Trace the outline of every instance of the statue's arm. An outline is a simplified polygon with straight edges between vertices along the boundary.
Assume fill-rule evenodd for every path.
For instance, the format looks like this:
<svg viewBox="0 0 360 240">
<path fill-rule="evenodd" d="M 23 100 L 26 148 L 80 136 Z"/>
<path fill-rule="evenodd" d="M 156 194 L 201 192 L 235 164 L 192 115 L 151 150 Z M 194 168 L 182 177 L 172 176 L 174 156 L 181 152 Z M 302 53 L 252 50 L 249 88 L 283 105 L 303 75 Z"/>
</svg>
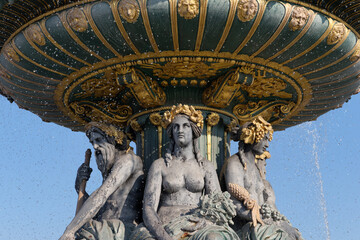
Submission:
<svg viewBox="0 0 360 240">
<path fill-rule="evenodd" d="M 134 170 L 134 164 L 130 155 L 126 155 L 127 158 L 116 161 L 109 175 L 98 189 L 91 194 L 74 218 L 68 226 L 60 240 L 64 239 L 69 239 L 68 237 L 74 235 L 77 230 L 81 227 L 87 222 L 91 220 L 105 203 L 108 198 L 130 177 Z"/>
<path fill-rule="evenodd" d="M 239 159 L 237 155 L 233 155 L 228 159 L 228 163 L 226 168 L 225 175 L 226 188 L 227 188 L 229 192 L 229 183 L 237 184 L 238 185 L 242 187 L 246 188 L 244 181 L 244 176 L 245 172 L 244 168 Z M 232 199 L 236 207 L 237 215 L 242 218 L 250 221 L 251 219 L 251 211 L 246 208 L 243 204 L 243 203 L 233 197 L 232 198 Z"/>
<path fill-rule="evenodd" d="M 205 194 L 208 194 L 212 192 L 221 192 L 221 189 L 216 170 L 214 166 L 211 162 L 206 160 L 204 163 L 205 173 Z"/>
<path fill-rule="evenodd" d="M 162 170 L 165 166 L 163 159 L 157 159 L 151 166 L 147 177 L 144 195 L 143 218 L 144 223 L 148 230 L 154 235 L 156 239 L 161 240 L 170 240 L 172 239 L 169 235 L 165 230 L 161 221 L 157 213 L 157 210 L 159 205 L 161 192 L 162 178 Z"/>
</svg>

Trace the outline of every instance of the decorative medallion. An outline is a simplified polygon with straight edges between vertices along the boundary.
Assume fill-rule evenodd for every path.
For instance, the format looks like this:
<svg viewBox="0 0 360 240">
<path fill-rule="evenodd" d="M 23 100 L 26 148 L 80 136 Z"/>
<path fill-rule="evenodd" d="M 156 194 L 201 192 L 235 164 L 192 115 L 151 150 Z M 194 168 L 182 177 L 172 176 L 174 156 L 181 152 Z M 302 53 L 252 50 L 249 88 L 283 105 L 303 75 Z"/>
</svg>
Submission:
<svg viewBox="0 0 360 240">
<path fill-rule="evenodd" d="M 246 22 L 252 20 L 256 15 L 259 7 L 259 3 L 255 0 L 239 0 L 239 2 L 237 8 L 237 15 L 239 20 L 243 22 Z"/>
<path fill-rule="evenodd" d="M 350 61 L 355 62 L 359 60 L 360 58 L 360 47 L 357 47 L 353 54 L 351 55 L 350 60 Z"/>
<path fill-rule="evenodd" d="M 88 28 L 88 22 L 86 17 L 82 9 L 81 9 L 77 7 L 76 8 L 72 8 L 72 9 L 68 11 L 67 18 L 67 20 L 72 29 L 78 32 L 83 32 L 87 30 Z"/>
<path fill-rule="evenodd" d="M 327 40 L 327 44 L 330 45 L 336 44 L 337 43 L 342 40 L 345 35 L 346 35 L 347 29 L 343 23 L 335 23 L 331 31 L 328 36 Z"/>
<path fill-rule="evenodd" d="M 215 113 L 212 113 L 208 115 L 206 120 L 208 125 L 212 127 L 218 124 L 218 123 L 220 119 L 220 118 L 219 114 Z"/>
<path fill-rule="evenodd" d="M 121 17 L 130 23 L 134 23 L 136 22 L 138 18 L 140 13 L 140 9 L 138 4 L 137 1 L 133 0 L 121 0 L 118 7 Z"/>
<path fill-rule="evenodd" d="M 19 56 L 9 42 L 8 44 L 4 46 L 2 50 L 8 58 L 16 62 L 19 62 L 20 61 L 20 57 Z"/>
<path fill-rule="evenodd" d="M 142 128 L 140 124 L 138 123 L 136 119 L 132 119 L 129 124 L 132 129 L 136 132 L 138 132 L 142 131 Z"/>
<path fill-rule="evenodd" d="M 163 64 L 142 64 L 139 66 L 146 68 L 152 69 L 154 75 L 160 78 L 166 79 L 175 78 L 189 78 L 206 79 L 214 76 L 218 74 L 218 70 L 229 67 L 233 66 L 235 64 L 227 62 L 207 64 L 203 62 L 197 62 L 199 61 L 183 58 L 184 59 L 175 59 L 162 65 Z"/>
<path fill-rule="evenodd" d="M 151 115 L 150 113 L 149 119 L 151 123 L 155 126 L 160 126 L 162 122 L 162 118 L 160 114 L 161 113 L 152 113 Z"/>
<path fill-rule="evenodd" d="M 180 16 L 186 19 L 192 19 L 196 17 L 199 13 L 199 0 L 179 0 L 178 5 L 178 12 Z"/>
<path fill-rule="evenodd" d="M 291 31 L 295 31 L 301 29 L 306 23 L 309 17 L 309 12 L 306 8 L 298 6 L 295 6 L 291 14 L 291 18 L 289 23 L 289 27 Z"/>
<path fill-rule="evenodd" d="M 42 33 L 40 28 L 37 24 L 33 24 L 26 28 L 25 33 L 29 38 L 29 39 L 37 44 L 37 45 L 44 46 L 46 43 L 44 34 Z"/>
</svg>

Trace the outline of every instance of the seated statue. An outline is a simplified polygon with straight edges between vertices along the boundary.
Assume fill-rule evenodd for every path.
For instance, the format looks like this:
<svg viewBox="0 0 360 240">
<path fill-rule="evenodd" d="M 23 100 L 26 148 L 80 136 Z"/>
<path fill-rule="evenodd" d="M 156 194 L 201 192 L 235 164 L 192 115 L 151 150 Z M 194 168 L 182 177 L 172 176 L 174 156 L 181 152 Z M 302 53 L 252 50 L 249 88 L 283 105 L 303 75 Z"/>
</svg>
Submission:
<svg viewBox="0 0 360 240">
<path fill-rule="evenodd" d="M 213 164 L 202 157 L 199 152 L 198 139 L 202 134 L 203 119 L 202 113 L 189 106 L 180 104 L 172 107 L 171 111 L 164 112 L 163 125 L 169 136 L 171 143 L 164 158 L 157 159 L 151 166 L 147 177 L 144 195 L 143 216 L 143 225 L 138 227 L 131 236 L 130 240 L 153 239 L 161 240 L 184 239 L 198 240 L 233 239 L 238 239 L 236 234 L 228 225 L 235 214 L 235 208 L 230 199 L 230 194 L 221 192 L 217 175 Z"/>
<path fill-rule="evenodd" d="M 225 180 L 228 191 L 233 195 L 233 200 L 236 206 L 237 216 L 234 220 L 235 223 L 234 228 L 238 232 L 240 239 L 245 240 L 278 239 L 295 240 L 302 239 L 299 231 L 290 224 L 286 217 L 280 214 L 275 204 L 275 194 L 270 184 L 265 178 L 265 159 L 270 157 L 266 149 L 272 139 L 273 130 L 271 124 L 267 123 L 262 117 L 258 117 L 253 122 L 244 124 L 241 128 L 237 127 L 232 130 L 232 139 L 239 142 L 239 152 L 229 158 L 225 167 Z"/>
<path fill-rule="evenodd" d="M 103 178 L 103 182 L 101 186 L 89 196 L 86 192 L 85 196 L 86 200 L 74 218 L 66 229 L 60 240 L 86 239 L 117 240 L 128 239 L 129 234 L 135 226 L 137 222 L 141 222 L 141 202 L 143 194 L 143 164 L 141 159 L 135 155 L 128 145 L 126 136 L 124 132 L 120 131 L 113 126 L 91 121 L 86 127 L 86 134 L 94 148 L 97 166 L 101 173 Z M 75 186 L 78 193 L 80 182 L 84 179 L 86 180 L 90 177 L 91 169 L 84 164 L 79 168 Z"/>
</svg>

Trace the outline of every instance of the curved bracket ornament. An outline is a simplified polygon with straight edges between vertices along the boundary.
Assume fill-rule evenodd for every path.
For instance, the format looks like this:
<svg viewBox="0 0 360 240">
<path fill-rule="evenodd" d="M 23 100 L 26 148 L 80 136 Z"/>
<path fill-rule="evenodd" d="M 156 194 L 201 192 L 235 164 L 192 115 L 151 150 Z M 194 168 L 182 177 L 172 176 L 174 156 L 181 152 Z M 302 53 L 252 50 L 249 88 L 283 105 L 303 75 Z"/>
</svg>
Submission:
<svg viewBox="0 0 360 240">
<path fill-rule="evenodd" d="M 216 107 L 223 108 L 229 105 L 234 98 L 236 96 L 242 85 L 251 85 L 253 81 L 254 77 L 254 72 L 252 68 L 242 67 L 231 70 L 223 76 L 219 78 L 210 85 L 204 92 L 202 98 L 205 105 Z"/>
<path fill-rule="evenodd" d="M 159 106 L 164 104 L 166 100 L 166 95 L 162 88 L 158 84 L 157 82 L 146 76 L 139 70 L 132 69 L 128 68 L 125 68 L 120 70 L 116 73 L 117 77 L 116 76 L 119 85 L 123 85 L 130 89 L 131 92 L 139 104 L 141 106 L 145 108 L 154 107 Z"/>
</svg>

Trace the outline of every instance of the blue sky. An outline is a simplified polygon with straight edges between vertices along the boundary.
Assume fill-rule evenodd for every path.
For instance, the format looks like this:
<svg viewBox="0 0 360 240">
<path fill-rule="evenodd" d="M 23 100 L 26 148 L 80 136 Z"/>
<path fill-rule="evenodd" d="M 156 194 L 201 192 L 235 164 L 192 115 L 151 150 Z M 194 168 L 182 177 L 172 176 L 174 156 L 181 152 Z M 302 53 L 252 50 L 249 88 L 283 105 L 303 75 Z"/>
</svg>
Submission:
<svg viewBox="0 0 360 240">
<path fill-rule="evenodd" d="M 281 132 L 276 132 L 269 148 L 272 158 L 268 160 L 267 177 L 276 192 L 278 209 L 301 231 L 305 239 L 322 240 L 337 239 L 358 240 L 360 233 L 358 226 L 360 222 L 360 173 L 360 144 L 359 140 L 360 128 L 360 95 L 354 97 L 340 109 L 329 112 L 313 122 L 301 124 Z M 0 162 L 0 240 L 5 239 L 17 240 L 58 239 L 74 215 L 77 197 L 74 188 L 74 182 L 77 168 L 84 160 L 84 151 L 91 146 L 83 133 L 77 133 L 52 123 L 45 123 L 37 116 L 27 111 L 19 109 L 15 103 L 11 104 L 4 98 L 0 96 L 0 144 L 0 154 L 2 158 Z M 94 170 L 87 189 L 91 193 L 101 182 L 101 178 L 93 158 L 90 163 Z M 236 152 L 237 144 L 232 144 L 232 153 Z"/>
</svg>

